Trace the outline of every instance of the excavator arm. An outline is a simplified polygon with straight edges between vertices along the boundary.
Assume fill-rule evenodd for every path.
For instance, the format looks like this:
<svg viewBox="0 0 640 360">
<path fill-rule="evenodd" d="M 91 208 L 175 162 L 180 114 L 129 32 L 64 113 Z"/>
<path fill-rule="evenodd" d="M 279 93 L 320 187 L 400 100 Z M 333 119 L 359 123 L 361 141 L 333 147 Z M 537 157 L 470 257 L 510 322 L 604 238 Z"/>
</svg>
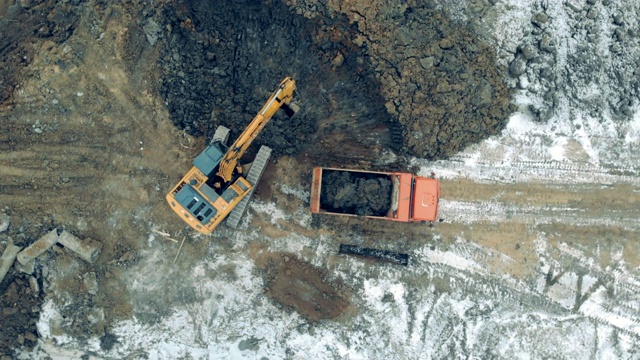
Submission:
<svg viewBox="0 0 640 360">
<path fill-rule="evenodd" d="M 290 104 L 293 99 L 293 93 L 296 88 L 295 81 L 288 76 L 280 84 L 276 90 L 270 97 L 262 108 L 243 132 L 231 146 L 220 162 L 219 168 L 217 174 L 225 183 L 231 181 L 234 171 L 238 165 L 240 159 L 256 137 L 278 110 L 283 107 L 288 110 Z"/>
</svg>

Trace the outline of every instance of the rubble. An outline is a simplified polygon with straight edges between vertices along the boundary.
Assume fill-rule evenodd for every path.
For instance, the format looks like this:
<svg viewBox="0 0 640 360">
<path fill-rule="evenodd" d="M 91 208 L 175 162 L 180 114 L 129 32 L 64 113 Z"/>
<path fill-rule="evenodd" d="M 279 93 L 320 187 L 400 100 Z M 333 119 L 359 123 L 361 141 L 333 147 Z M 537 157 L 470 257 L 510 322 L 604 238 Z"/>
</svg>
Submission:
<svg viewBox="0 0 640 360">
<path fill-rule="evenodd" d="M 17 259 L 20 264 L 25 265 L 33 260 L 45 252 L 54 245 L 57 241 L 59 236 L 62 231 L 62 228 L 56 228 L 46 234 L 33 243 L 18 254 Z"/>
<path fill-rule="evenodd" d="M 55 244 L 58 243 L 74 253 L 87 262 L 92 263 L 96 260 L 101 250 L 102 244 L 96 241 L 90 239 L 83 241 L 65 230 L 60 228 L 56 228 L 45 235 L 18 254 L 18 262 L 25 266 L 50 248 Z"/>
<path fill-rule="evenodd" d="M 14 245 L 12 239 L 10 238 L 0 260 L 0 283 L 3 280 L 14 261 L 16 257 L 22 248 Z"/>
<path fill-rule="evenodd" d="M 102 244 L 101 243 L 91 239 L 86 239 L 83 241 L 78 238 L 67 231 L 63 231 L 58 238 L 58 242 L 62 245 L 67 249 L 73 252 L 81 258 L 87 262 L 92 263 L 96 260 L 100 253 Z"/>
<path fill-rule="evenodd" d="M 10 224 L 10 217 L 5 213 L 0 213 L 0 233 L 4 232 L 5 231 L 9 228 Z"/>
</svg>

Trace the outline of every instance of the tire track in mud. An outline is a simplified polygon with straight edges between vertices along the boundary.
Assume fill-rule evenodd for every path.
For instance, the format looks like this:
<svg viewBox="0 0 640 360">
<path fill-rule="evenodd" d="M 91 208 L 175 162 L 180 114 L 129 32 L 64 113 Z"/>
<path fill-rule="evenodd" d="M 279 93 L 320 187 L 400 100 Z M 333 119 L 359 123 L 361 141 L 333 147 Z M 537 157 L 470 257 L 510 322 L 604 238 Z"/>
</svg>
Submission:
<svg viewBox="0 0 640 360">
<path fill-rule="evenodd" d="M 531 207 L 491 202 L 468 202 L 440 200 L 440 216 L 448 223 L 469 224 L 487 222 L 493 223 L 502 222 L 509 222 L 530 224 L 534 225 L 560 223 L 578 226 L 597 226 L 618 227 L 629 230 L 640 230 L 640 224 L 636 221 L 640 215 L 638 211 L 604 211 L 600 214 L 588 214 L 586 209 L 580 209 L 565 207 Z"/>
<path fill-rule="evenodd" d="M 585 163 L 574 163 L 551 161 L 486 162 L 473 162 L 469 163 L 469 159 L 454 157 L 447 161 L 440 161 L 429 164 L 429 168 L 442 178 L 450 178 L 467 177 L 467 174 L 474 174 L 473 177 L 480 181 L 492 183 L 524 183 L 534 181 L 562 184 L 580 184 L 585 183 L 614 184 L 625 184 L 640 185 L 640 166 L 623 166 L 607 165 L 603 166 Z"/>
<path fill-rule="evenodd" d="M 629 315 L 636 313 L 638 304 L 633 304 L 620 303 L 621 291 L 628 291 L 627 298 L 634 299 L 640 294 L 640 288 L 628 283 L 638 281 L 633 276 L 625 276 L 626 283 L 616 281 L 616 276 L 588 264 L 588 274 L 599 279 L 583 292 L 581 288 L 579 293 L 572 289 L 566 288 L 572 294 L 576 294 L 575 299 L 580 302 L 573 307 L 568 307 L 563 303 L 551 296 L 548 288 L 541 292 L 525 283 L 505 281 L 499 274 L 478 272 L 468 267 L 461 268 L 454 264 L 439 263 L 424 259 L 417 259 L 414 255 L 413 266 L 426 269 L 430 279 L 438 277 L 443 278 L 457 278 L 459 284 L 464 284 L 465 291 L 475 292 L 477 296 L 485 296 L 492 299 L 500 299 L 502 306 L 511 307 L 524 307 L 530 311 L 543 311 L 560 315 L 580 314 L 595 322 L 610 326 L 631 336 L 640 337 L 640 317 Z M 602 303 L 590 304 L 588 311 L 580 307 L 597 292 L 604 290 L 608 292 L 613 291 L 617 294 L 615 298 L 609 298 L 610 303 Z M 461 251 L 458 247 L 452 249 L 452 253 L 468 258 L 470 257 L 479 258 L 468 251 Z M 449 280 L 450 289 L 445 292 L 458 291 L 462 288 Z M 564 275 L 564 270 L 556 278 L 554 285 L 566 287 L 556 280 Z M 547 273 L 540 271 L 539 276 L 547 277 Z"/>
</svg>

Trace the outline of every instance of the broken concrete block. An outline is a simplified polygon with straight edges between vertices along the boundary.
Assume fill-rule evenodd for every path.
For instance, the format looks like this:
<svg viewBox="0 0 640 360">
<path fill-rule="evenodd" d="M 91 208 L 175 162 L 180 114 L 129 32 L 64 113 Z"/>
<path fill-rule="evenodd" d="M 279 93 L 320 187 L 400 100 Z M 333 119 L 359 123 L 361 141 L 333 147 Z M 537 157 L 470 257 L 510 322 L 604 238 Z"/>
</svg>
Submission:
<svg viewBox="0 0 640 360">
<path fill-rule="evenodd" d="M 100 253 L 102 245 L 101 243 L 90 239 L 81 240 L 67 231 L 63 231 L 58 238 L 58 242 L 66 248 L 75 253 L 81 258 L 87 262 L 92 263 L 96 260 Z"/>
<path fill-rule="evenodd" d="M 35 269 L 35 262 L 31 261 L 26 264 L 27 265 L 23 265 L 19 262 L 14 262 L 14 267 L 17 272 L 25 273 L 30 275 L 34 273 Z"/>
<path fill-rule="evenodd" d="M 26 265 L 29 262 L 33 260 L 53 246 L 57 241 L 62 229 L 56 228 L 43 236 L 35 242 L 18 254 L 17 259 L 22 265 Z"/>
<path fill-rule="evenodd" d="M 18 254 L 22 248 L 14 245 L 12 240 L 13 239 L 9 238 L 7 245 L 0 259 L 0 282 L 1 282 L 14 262 Z"/>
<path fill-rule="evenodd" d="M 39 295 L 40 291 L 40 287 L 38 282 L 36 278 L 32 276 L 29 279 L 29 284 L 32 291 L 35 297 L 36 297 Z"/>
</svg>

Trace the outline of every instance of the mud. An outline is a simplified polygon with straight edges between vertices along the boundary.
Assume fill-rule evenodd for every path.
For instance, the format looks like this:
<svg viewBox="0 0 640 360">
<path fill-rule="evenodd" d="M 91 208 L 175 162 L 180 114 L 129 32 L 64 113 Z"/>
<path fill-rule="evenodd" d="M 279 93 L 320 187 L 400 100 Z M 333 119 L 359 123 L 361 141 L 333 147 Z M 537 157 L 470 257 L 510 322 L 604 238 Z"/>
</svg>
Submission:
<svg viewBox="0 0 640 360">
<path fill-rule="evenodd" d="M 350 294 L 340 279 L 330 281 L 326 280 L 326 276 L 321 269 L 303 261 L 290 254 L 271 253 L 264 255 L 256 262 L 262 269 L 266 285 L 265 294 L 282 306 L 293 309 L 306 319 L 310 321 L 319 321 L 325 319 L 333 319 L 342 315 L 350 309 Z"/>
<path fill-rule="evenodd" d="M 333 212 L 348 214 L 375 216 L 385 216 L 391 207 L 392 183 L 388 176 L 379 174 L 372 174 L 342 171 L 323 170 L 320 205 L 322 209 Z"/>
</svg>

